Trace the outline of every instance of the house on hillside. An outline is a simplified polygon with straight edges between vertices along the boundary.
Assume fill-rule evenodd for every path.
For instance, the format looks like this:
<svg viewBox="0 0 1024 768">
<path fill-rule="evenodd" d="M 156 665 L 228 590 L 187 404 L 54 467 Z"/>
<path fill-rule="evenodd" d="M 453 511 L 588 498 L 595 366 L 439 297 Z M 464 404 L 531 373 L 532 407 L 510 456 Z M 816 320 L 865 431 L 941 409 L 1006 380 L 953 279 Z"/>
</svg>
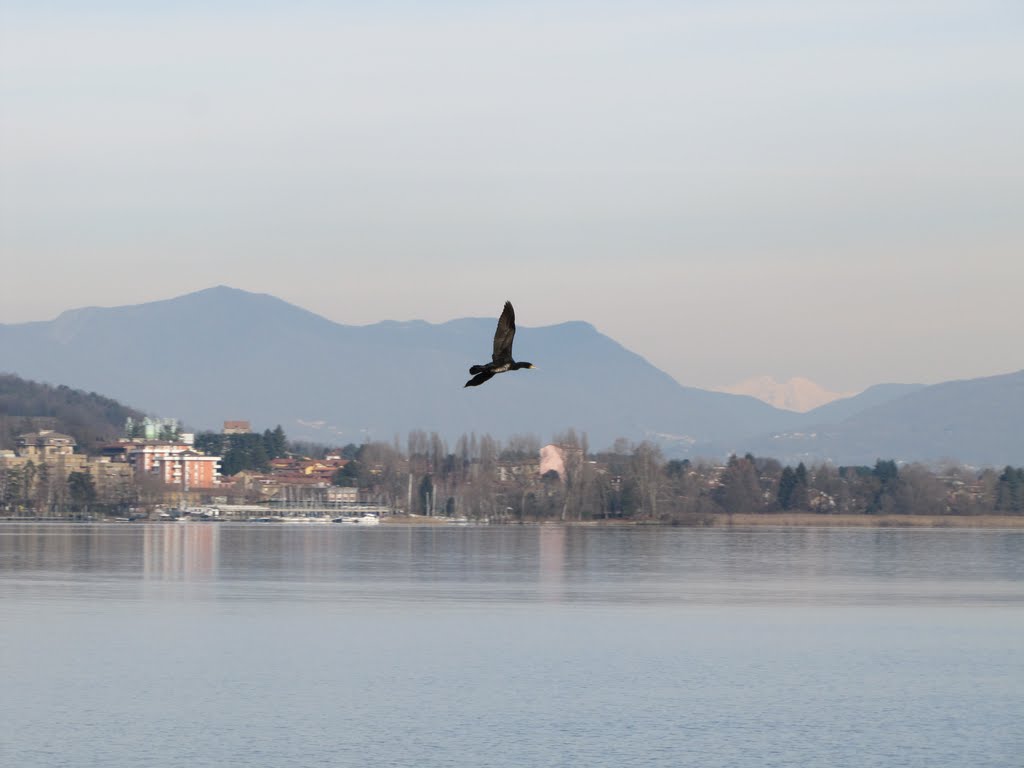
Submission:
<svg viewBox="0 0 1024 768">
<path fill-rule="evenodd" d="M 68 435 L 49 430 L 41 430 L 38 432 L 25 434 L 18 436 L 16 453 L 20 456 L 38 462 L 45 462 L 50 459 L 54 459 L 59 456 L 73 456 L 76 443 L 74 438 Z"/>
<path fill-rule="evenodd" d="M 51 430 L 41 430 L 18 436 L 16 451 L 0 454 L 0 468 L 10 470 L 22 470 L 29 464 L 46 466 L 54 479 L 64 483 L 72 472 L 88 473 L 92 476 L 97 492 L 102 494 L 130 482 L 132 474 L 126 464 L 113 462 L 106 456 L 93 457 L 75 453 L 76 441 L 72 436 Z"/>
<path fill-rule="evenodd" d="M 246 470 L 237 473 L 225 481 L 232 484 L 236 492 L 254 500 L 286 502 L 300 500 L 316 500 L 327 503 L 353 503 L 358 500 L 355 487 L 342 489 L 333 486 L 333 479 L 337 472 L 350 462 L 346 459 L 336 458 L 323 460 L 292 457 L 273 458 L 268 462 L 269 470 L 265 472 Z"/>
<path fill-rule="evenodd" d="M 303 485 L 312 479 L 327 485 L 331 484 L 336 473 L 348 464 L 350 460 L 338 458 L 318 460 L 306 458 L 283 457 L 269 460 L 269 474 L 282 482 L 297 480 Z"/>
</svg>

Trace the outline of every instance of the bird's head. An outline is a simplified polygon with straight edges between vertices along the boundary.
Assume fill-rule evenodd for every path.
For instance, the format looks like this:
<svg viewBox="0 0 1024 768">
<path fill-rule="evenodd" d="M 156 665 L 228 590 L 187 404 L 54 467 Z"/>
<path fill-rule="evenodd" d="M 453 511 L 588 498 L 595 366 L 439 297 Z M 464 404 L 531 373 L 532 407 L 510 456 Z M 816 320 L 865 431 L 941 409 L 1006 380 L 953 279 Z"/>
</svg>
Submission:
<svg viewBox="0 0 1024 768">
<path fill-rule="evenodd" d="M 514 364 L 516 370 L 521 369 L 534 369 L 538 367 L 528 362 L 518 362 Z"/>
</svg>

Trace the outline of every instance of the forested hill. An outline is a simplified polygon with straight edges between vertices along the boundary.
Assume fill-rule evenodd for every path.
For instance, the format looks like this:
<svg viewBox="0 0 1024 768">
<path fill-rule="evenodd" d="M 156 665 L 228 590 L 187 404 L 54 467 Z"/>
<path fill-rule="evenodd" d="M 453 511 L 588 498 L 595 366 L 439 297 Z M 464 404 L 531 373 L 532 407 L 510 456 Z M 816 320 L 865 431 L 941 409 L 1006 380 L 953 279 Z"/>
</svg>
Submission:
<svg viewBox="0 0 1024 768">
<path fill-rule="evenodd" d="M 122 434 L 126 418 L 141 419 L 144 414 L 107 397 L 62 385 L 54 386 L 27 380 L 11 374 L 0 374 L 0 449 L 12 449 L 18 435 L 41 429 L 53 429 L 74 437 L 81 451 L 90 452 L 97 444 L 114 439 Z"/>
<path fill-rule="evenodd" d="M 500 440 L 526 434 L 548 440 L 570 428 L 585 432 L 594 451 L 613 446 L 618 437 L 637 442 L 655 440 L 671 458 L 726 457 L 750 452 L 791 463 L 829 461 L 837 465 L 868 465 L 885 456 L 902 462 L 951 460 L 979 466 L 1019 466 L 1024 459 L 1024 372 L 926 386 L 888 384 L 804 414 L 776 409 L 753 398 L 686 387 L 587 323 L 571 321 L 543 327 L 518 326 L 515 356 L 539 368 L 501 377 L 480 388 L 464 388 L 468 367 L 489 357 L 495 326 L 494 317 L 456 319 L 440 324 L 384 321 L 366 326 L 342 325 L 270 296 L 220 286 L 171 299 L 132 306 L 68 310 L 53 321 L 0 325 L 0 356 L 4 369 L 25 377 L 101 392 L 202 430 L 218 429 L 226 418 L 281 425 L 293 439 L 336 445 L 387 440 L 413 430 L 436 432 L 451 443 L 464 434 L 488 434 Z"/>
<path fill-rule="evenodd" d="M 496 318 L 462 318 L 439 324 L 385 321 L 367 326 L 342 325 L 270 296 L 219 286 L 176 298 L 132 306 L 70 310 L 52 321 L 0 326 L 0 357 L 6 369 L 36 380 L 56 381 L 144 404 L 155 413 L 176 418 L 198 430 L 218 428 L 226 418 L 243 418 L 253 423 L 280 424 L 293 438 L 340 445 L 383 439 L 415 429 L 437 432 L 452 442 L 464 433 L 490 434 L 502 440 L 517 434 L 538 434 L 545 439 L 570 427 L 586 431 L 594 448 L 610 446 L 619 436 L 638 441 L 663 433 L 686 444 L 787 428 L 795 416 L 748 397 L 686 387 L 587 323 L 576 321 L 530 328 L 525 311 L 516 333 L 516 357 L 533 362 L 539 369 L 501 377 L 484 387 L 464 389 L 469 366 L 490 358 Z"/>
</svg>

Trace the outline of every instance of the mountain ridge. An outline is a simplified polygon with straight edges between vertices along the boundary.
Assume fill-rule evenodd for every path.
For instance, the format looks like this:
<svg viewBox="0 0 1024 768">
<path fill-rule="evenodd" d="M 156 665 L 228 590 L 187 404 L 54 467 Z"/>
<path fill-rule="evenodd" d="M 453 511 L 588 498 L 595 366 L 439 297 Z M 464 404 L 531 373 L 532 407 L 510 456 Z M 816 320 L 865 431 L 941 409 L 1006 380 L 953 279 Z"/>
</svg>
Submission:
<svg viewBox="0 0 1024 768">
<path fill-rule="evenodd" d="M 273 297 L 221 286 L 161 301 L 118 308 L 85 308 L 62 313 L 63 320 L 0 327 L 0 352 L 22 376 L 92 388 L 128 402 L 141 402 L 163 414 L 174 415 L 201 428 L 214 428 L 227 412 L 294 427 L 301 422 L 325 422 L 335 428 L 330 434 L 304 436 L 353 440 L 370 433 L 379 437 L 418 428 L 437 430 L 448 437 L 471 431 L 505 434 L 527 430 L 548 435 L 574 426 L 589 431 L 597 444 L 611 443 L 618 435 L 638 440 L 653 432 L 690 433 L 689 426 L 731 434 L 746 430 L 748 423 L 780 425 L 784 422 L 775 409 L 744 397 L 713 419 L 703 411 L 738 397 L 686 388 L 639 356 L 580 320 L 542 327 L 520 326 L 517 333 L 516 357 L 535 360 L 541 370 L 504 376 L 473 394 L 461 392 L 470 365 L 489 359 L 495 318 L 458 318 L 437 325 L 421 321 L 382 321 L 364 326 L 342 325 Z M 664 425 L 656 403 L 674 400 L 680 414 Z M 237 388 L 211 378 L 210 373 L 246 384 Z M 549 383 L 547 391 L 528 388 L 539 379 Z M 219 337 L 215 353 L 207 342 L 212 333 Z M 272 378 L 281 378 L 281 389 L 267 384 Z M 343 397 L 352 407 L 338 404 Z"/>
<path fill-rule="evenodd" d="M 730 386 L 718 388 L 720 391 L 736 394 L 744 394 L 752 396 L 777 408 L 800 413 L 807 412 L 830 402 L 855 396 L 856 392 L 839 393 L 828 390 L 817 383 L 805 377 L 793 377 L 784 382 L 776 381 L 773 376 L 763 375 L 754 377 Z"/>
<path fill-rule="evenodd" d="M 986 436 L 959 418 L 944 445 L 961 448 L 964 460 L 995 456 L 980 445 L 987 441 L 1005 453 L 1005 462 L 1024 461 L 1024 416 L 998 398 L 1017 396 L 1012 388 L 968 383 L 948 398 L 914 400 L 931 388 L 916 385 L 877 385 L 852 398 L 835 401 L 803 414 L 779 410 L 752 397 L 687 387 L 585 321 L 574 320 L 547 326 L 518 326 L 515 355 L 540 367 L 503 376 L 477 389 L 463 390 L 469 366 L 489 359 L 495 318 L 456 318 L 440 323 L 386 320 L 362 326 L 340 324 L 273 296 L 217 285 L 196 293 L 124 307 L 87 307 L 62 313 L 56 320 L 0 326 L 0 366 L 25 377 L 103 393 L 122 402 L 142 403 L 155 414 L 176 417 L 195 428 L 216 429 L 225 418 L 247 418 L 254 423 L 282 426 L 296 438 L 339 443 L 391 438 L 414 429 L 437 431 L 449 441 L 464 433 L 489 433 L 499 438 L 530 432 L 545 439 L 571 428 L 586 432 L 594 449 L 608 446 L 617 438 L 657 440 L 670 456 L 720 456 L 732 450 L 782 456 L 814 456 L 839 462 L 862 457 L 876 434 L 879 456 L 915 461 L 935 453 L 926 444 L 892 438 L 895 433 L 924 434 L 921 424 L 943 419 L 942 408 L 968 413 L 958 402 L 984 389 L 988 409 L 1002 409 L 1002 420 L 979 410 L 972 417 L 993 434 Z M 833 438 L 795 439 L 817 423 Z M 881 421 L 862 415 L 888 403 L 895 403 Z M 885 453 L 892 445 L 900 454 Z"/>
<path fill-rule="evenodd" d="M 898 395 L 873 404 L 838 421 L 825 422 L 809 413 L 806 423 L 793 431 L 770 433 L 747 441 L 753 451 L 766 451 L 770 446 L 774 455 L 792 463 L 830 458 L 839 463 L 864 465 L 888 457 L 934 464 L 962 462 L 994 466 L 1024 464 L 1024 370 L 1006 374 L 945 382 L 928 386 L 916 385 L 888 385 Z"/>
</svg>

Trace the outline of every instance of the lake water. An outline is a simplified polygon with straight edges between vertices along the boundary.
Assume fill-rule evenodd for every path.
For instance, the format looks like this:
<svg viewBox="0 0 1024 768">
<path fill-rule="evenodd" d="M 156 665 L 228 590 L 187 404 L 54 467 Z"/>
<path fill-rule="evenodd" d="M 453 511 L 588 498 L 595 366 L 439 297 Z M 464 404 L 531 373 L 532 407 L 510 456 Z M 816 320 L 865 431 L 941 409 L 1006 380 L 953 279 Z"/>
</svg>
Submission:
<svg viewBox="0 0 1024 768">
<path fill-rule="evenodd" d="M 1024 532 L 987 530 L 586 528 L 549 526 L 442 527 L 240 524 L 88 525 L 0 523 L 0 764 L 7 766 L 188 766 L 418 766 L 757 766 L 1024 766 Z"/>
</svg>

